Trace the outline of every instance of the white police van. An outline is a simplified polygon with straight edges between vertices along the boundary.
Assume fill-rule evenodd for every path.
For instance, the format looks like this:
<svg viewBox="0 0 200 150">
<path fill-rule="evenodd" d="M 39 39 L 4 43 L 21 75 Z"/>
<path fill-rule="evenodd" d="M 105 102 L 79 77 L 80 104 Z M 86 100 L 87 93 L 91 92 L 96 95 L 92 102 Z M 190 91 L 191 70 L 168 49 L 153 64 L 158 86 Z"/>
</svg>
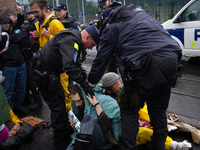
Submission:
<svg viewBox="0 0 200 150">
<path fill-rule="evenodd" d="M 200 0 L 191 0 L 171 19 L 162 24 L 165 29 L 171 34 L 173 39 L 177 42 L 182 49 L 183 50 L 182 52 L 183 56 L 194 57 L 200 56 Z"/>
</svg>

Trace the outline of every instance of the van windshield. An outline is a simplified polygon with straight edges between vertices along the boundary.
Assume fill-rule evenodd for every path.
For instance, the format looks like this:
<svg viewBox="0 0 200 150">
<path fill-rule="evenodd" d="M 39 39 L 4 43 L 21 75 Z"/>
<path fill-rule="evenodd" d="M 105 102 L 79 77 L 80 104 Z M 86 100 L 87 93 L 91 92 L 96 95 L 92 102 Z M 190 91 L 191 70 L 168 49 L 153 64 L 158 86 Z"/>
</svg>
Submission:
<svg viewBox="0 0 200 150">
<path fill-rule="evenodd" d="M 182 22 L 195 21 L 200 21 L 200 0 L 195 1 L 193 4 L 192 4 L 181 14 Z"/>
</svg>

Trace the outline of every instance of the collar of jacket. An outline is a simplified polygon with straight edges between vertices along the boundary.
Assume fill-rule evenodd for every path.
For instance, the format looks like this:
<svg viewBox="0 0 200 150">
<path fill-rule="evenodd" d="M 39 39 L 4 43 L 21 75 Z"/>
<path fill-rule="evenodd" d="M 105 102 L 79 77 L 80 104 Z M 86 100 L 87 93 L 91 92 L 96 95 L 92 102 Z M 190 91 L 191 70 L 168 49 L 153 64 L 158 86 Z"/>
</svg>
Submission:
<svg viewBox="0 0 200 150">
<path fill-rule="evenodd" d="M 50 15 L 46 17 L 46 18 L 40 27 L 40 28 L 44 26 L 48 21 L 51 17 L 56 17 L 55 14 L 50 14 Z M 37 22 L 39 26 L 39 21 L 37 21 Z"/>
<path fill-rule="evenodd" d="M 64 19 L 64 21 L 72 21 L 73 19 L 73 18 L 67 11 L 66 16 Z"/>
</svg>

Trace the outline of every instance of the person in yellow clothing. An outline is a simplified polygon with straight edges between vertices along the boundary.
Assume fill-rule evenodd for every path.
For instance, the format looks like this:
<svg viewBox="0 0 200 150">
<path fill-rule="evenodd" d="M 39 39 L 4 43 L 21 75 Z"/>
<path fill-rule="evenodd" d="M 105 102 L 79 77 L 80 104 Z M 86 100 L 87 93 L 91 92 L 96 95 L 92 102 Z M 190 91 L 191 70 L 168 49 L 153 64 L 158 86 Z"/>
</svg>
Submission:
<svg viewBox="0 0 200 150">
<path fill-rule="evenodd" d="M 54 18 L 56 18 L 55 14 L 50 14 L 47 12 L 48 6 L 48 1 L 46 0 L 31 0 L 29 4 L 31 11 L 34 15 L 37 20 L 38 20 L 35 24 L 36 29 L 33 33 L 34 38 L 34 42 L 39 43 L 40 47 L 40 49 L 58 33 L 63 30 L 65 30 L 65 28 L 61 22 L 58 20 Z M 70 110 L 72 110 L 71 104 L 70 95 L 68 88 L 69 83 L 69 79 L 68 75 L 65 72 L 60 74 L 60 80 L 63 87 L 64 92 L 65 96 L 65 100 L 66 108 Z M 31 110 L 35 110 L 36 108 L 40 107 L 40 104 L 32 104 L 34 105 L 30 107 Z"/>
<path fill-rule="evenodd" d="M 121 84 L 120 85 L 121 81 L 119 75 L 113 72 L 109 72 L 109 73 L 104 74 L 102 78 L 101 77 L 101 82 L 105 90 L 104 94 L 109 95 L 118 101 L 118 104 L 121 106 L 119 107 L 123 107 L 123 105 L 121 101 L 123 93 L 123 88 L 120 88 Z M 180 142 L 174 141 L 171 137 L 167 136 L 166 140 L 165 145 L 166 150 L 191 150 L 192 148 L 192 144 L 186 141 Z M 143 127 L 139 127 L 139 130 L 136 137 L 136 144 L 139 145 L 144 144 L 149 141 L 151 141 L 151 137 L 153 134 L 153 130 L 149 128 Z M 150 124 L 150 120 L 146 104 L 144 104 L 144 107 L 140 109 L 138 113 L 139 115 L 139 120 L 143 120 L 149 122 Z"/>
<path fill-rule="evenodd" d="M 2 150 L 6 149 L 11 150 L 17 149 L 15 148 L 19 146 L 22 144 L 23 140 L 25 140 L 31 136 L 33 132 L 33 128 L 30 124 L 26 123 L 23 123 L 13 112 L 11 108 L 10 109 L 10 118 L 5 124 L 9 130 L 9 135 L 8 139 L 4 142 L 0 143 L 0 149 Z"/>
</svg>

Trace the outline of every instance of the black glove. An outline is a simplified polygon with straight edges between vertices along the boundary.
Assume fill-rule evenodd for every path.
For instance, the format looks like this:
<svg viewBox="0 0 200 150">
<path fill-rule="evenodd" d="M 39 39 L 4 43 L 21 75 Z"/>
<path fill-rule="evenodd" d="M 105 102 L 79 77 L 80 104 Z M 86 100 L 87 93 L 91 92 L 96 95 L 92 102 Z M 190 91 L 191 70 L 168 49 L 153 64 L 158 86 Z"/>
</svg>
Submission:
<svg viewBox="0 0 200 150">
<path fill-rule="evenodd" d="M 80 83 L 84 90 L 87 95 L 89 94 L 93 99 L 94 93 L 92 90 L 92 88 L 93 87 L 89 86 L 88 82 L 84 80 L 85 81 L 83 81 Z"/>
</svg>

